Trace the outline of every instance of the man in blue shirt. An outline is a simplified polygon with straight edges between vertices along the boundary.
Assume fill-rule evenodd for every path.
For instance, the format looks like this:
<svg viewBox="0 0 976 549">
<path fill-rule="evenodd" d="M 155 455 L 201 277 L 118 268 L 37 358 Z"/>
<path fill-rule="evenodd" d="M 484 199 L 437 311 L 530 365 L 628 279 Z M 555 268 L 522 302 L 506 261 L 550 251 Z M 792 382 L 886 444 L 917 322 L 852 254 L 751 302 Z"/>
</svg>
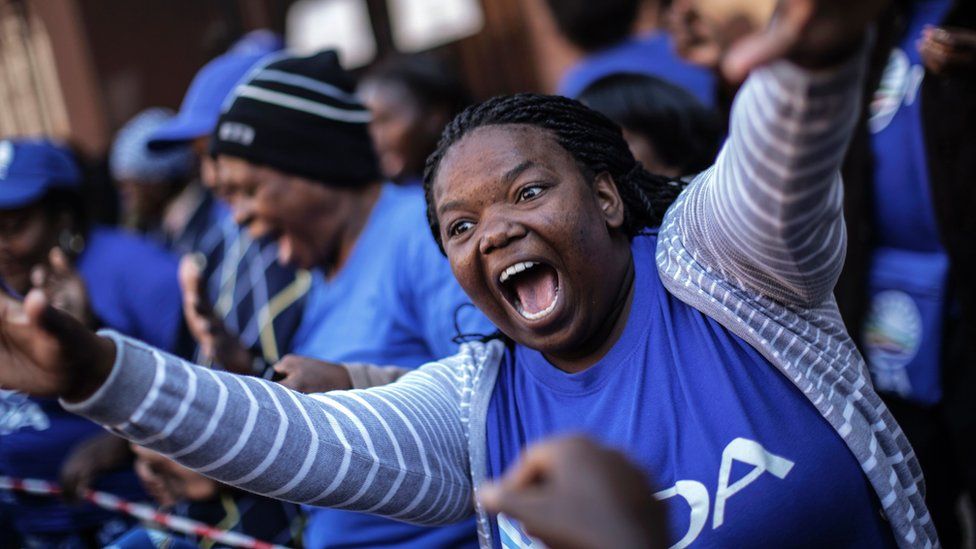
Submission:
<svg viewBox="0 0 976 549">
<path fill-rule="evenodd" d="M 273 52 L 274 44 L 252 44 L 248 36 L 230 51 L 212 60 L 197 73 L 176 116 L 159 125 L 151 132 L 139 138 L 150 151 L 163 151 L 177 147 L 191 146 L 199 161 L 200 181 L 190 184 L 173 202 L 182 202 L 186 210 L 183 226 L 167 236 L 170 247 L 177 254 L 200 253 L 206 262 L 203 284 L 216 319 L 237 338 L 245 343 L 247 360 L 239 366 L 217 363 L 221 367 L 239 373 L 269 377 L 273 373 L 268 365 L 280 359 L 297 327 L 310 281 L 309 274 L 278 264 L 275 260 L 277 251 L 273 242 L 252 239 L 234 223 L 221 196 L 214 197 L 208 187 L 213 187 L 214 165 L 208 151 L 210 135 L 215 126 L 224 101 L 247 73 Z M 197 352 L 197 361 L 212 361 L 211 353 Z"/>
<path fill-rule="evenodd" d="M 585 52 L 585 56 L 562 76 L 557 89 L 559 94 L 575 98 L 592 83 L 610 74 L 632 73 L 656 76 L 681 87 L 693 94 L 703 104 L 711 108 L 715 103 L 715 79 L 709 70 L 688 63 L 679 57 L 668 33 L 659 28 L 637 34 L 633 33 L 641 3 L 636 0 L 614 0 L 603 2 L 593 2 L 585 0 L 548 0 L 548 4 L 559 30 L 572 44 Z M 659 19 L 663 18 L 664 8 L 656 1 L 646 8 L 654 11 Z"/>
<path fill-rule="evenodd" d="M 276 236 L 280 262 L 315 271 L 313 288 L 292 348 L 293 353 L 336 362 L 362 362 L 413 367 L 456 352 L 458 336 L 489 335 L 495 329 L 468 301 L 428 230 L 423 189 L 383 184 L 367 127 L 371 115 L 354 96 L 354 82 L 340 67 L 333 51 L 306 57 L 282 57 L 254 72 L 239 86 L 220 119 L 212 139 L 212 150 L 217 160 L 217 178 L 221 195 L 229 197 L 235 219 L 257 238 Z M 443 547 L 474 546 L 477 542 L 473 520 L 443 528 L 423 528 L 372 516 L 335 510 L 313 509 L 305 534 L 305 544 L 312 548 L 349 546 Z M 297 387 L 294 377 L 326 373 L 336 365 L 293 360 L 288 368 L 279 367 L 286 385 Z M 335 386 L 305 386 L 304 391 L 343 388 Z"/>
</svg>

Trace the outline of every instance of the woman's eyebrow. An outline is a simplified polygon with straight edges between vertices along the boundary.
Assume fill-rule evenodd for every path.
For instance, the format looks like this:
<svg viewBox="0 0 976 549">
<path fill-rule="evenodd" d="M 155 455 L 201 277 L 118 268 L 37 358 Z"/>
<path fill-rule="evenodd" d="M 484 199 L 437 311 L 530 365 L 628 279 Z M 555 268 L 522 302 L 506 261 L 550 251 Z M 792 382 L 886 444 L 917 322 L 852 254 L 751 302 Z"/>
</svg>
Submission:
<svg viewBox="0 0 976 549">
<path fill-rule="evenodd" d="M 458 209 L 464 207 L 464 202 L 460 200 L 452 200 L 441 205 L 437 210 L 438 216 L 442 215 L 447 211 L 454 209 Z"/>
<path fill-rule="evenodd" d="M 516 166 L 505 173 L 502 178 L 501 181 L 506 184 L 510 184 L 519 177 L 522 173 L 530 168 L 537 166 L 537 163 L 529 159 L 523 161 Z"/>
</svg>

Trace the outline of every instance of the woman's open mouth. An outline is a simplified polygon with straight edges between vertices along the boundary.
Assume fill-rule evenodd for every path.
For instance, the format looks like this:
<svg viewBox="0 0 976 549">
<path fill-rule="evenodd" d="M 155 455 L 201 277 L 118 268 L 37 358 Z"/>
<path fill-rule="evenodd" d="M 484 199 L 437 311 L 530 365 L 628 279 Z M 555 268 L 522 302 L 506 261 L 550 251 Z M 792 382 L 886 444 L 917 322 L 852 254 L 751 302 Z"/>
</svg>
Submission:
<svg viewBox="0 0 976 549">
<path fill-rule="evenodd" d="M 550 315 L 555 309 L 559 300 L 559 282 L 556 270 L 552 267 L 543 263 L 532 261 L 523 261 L 506 268 L 499 276 L 499 282 L 505 296 L 516 311 L 524 318 L 531 321 L 537 321 Z"/>
</svg>

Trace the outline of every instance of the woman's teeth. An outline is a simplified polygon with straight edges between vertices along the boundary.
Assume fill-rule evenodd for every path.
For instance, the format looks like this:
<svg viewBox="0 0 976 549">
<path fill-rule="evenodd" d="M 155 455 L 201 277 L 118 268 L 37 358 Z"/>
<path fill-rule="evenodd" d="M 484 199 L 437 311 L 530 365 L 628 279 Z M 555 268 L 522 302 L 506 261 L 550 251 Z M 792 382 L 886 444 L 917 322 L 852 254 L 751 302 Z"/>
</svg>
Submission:
<svg viewBox="0 0 976 549">
<path fill-rule="evenodd" d="M 529 261 L 517 263 L 509 267 L 502 272 L 499 278 L 499 283 L 504 283 L 512 276 L 518 273 L 522 272 L 535 266 L 537 263 Z"/>
</svg>

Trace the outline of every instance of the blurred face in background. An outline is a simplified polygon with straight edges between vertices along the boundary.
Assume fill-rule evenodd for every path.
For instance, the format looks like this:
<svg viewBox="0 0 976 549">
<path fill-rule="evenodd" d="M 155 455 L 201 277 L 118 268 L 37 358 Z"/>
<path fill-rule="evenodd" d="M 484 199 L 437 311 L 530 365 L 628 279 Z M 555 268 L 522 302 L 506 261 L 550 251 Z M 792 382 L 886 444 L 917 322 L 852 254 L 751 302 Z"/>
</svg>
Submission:
<svg viewBox="0 0 976 549">
<path fill-rule="evenodd" d="M 341 263 L 344 239 L 364 222 L 372 203 L 364 200 L 370 192 L 379 190 L 377 185 L 368 185 L 362 188 L 348 188 L 332 186 L 282 172 L 269 167 L 256 165 L 236 157 L 221 155 L 216 159 L 216 173 L 221 195 L 231 206 L 236 223 L 246 228 L 253 238 L 273 238 L 277 240 L 279 262 L 300 268 L 319 268 L 328 273 Z"/>
<path fill-rule="evenodd" d="M 691 62 L 706 67 L 717 68 L 730 47 L 741 38 L 753 33 L 768 24 L 776 5 L 775 0 L 675 0 L 670 7 L 668 26 L 679 55 Z"/>
<path fill-rule="evenodd" d="M 384 176 L 395 181 L 401 181 L 422 176 L 426 158 L 433 150 L 442 129 L 449 121 L 447 113 L 443 109 L 425 108 L 402 84 L 378 80 L 366 80 L 361 85 L 358 92 L 361 99 L 370 111 L 372 116 L 369 129 Z"/>
<path fill-rule="evenodd" d="M 144 227 L 160 220 L 162 217 L 169 202 L 184 187 L 182 182 L 147 182 L 128 179 L 124 179 L 116 182 L 121 205 L 122 217 L 126 225 L 132 227 Z"/>
<path fill-rule="evenodd" d="M 23 208 L 7 210 L 0 210 L 0 275 L 12 289 L 23 295 L 31 288 L 30 273 L 32 268 L 37 265 L 46 264 L 50 250 L 57 245 L 60 233 L 69 226 L 67 215 L 53 216 L 46 211 L 41 203 L 37 203 Z"/>
</svg>

